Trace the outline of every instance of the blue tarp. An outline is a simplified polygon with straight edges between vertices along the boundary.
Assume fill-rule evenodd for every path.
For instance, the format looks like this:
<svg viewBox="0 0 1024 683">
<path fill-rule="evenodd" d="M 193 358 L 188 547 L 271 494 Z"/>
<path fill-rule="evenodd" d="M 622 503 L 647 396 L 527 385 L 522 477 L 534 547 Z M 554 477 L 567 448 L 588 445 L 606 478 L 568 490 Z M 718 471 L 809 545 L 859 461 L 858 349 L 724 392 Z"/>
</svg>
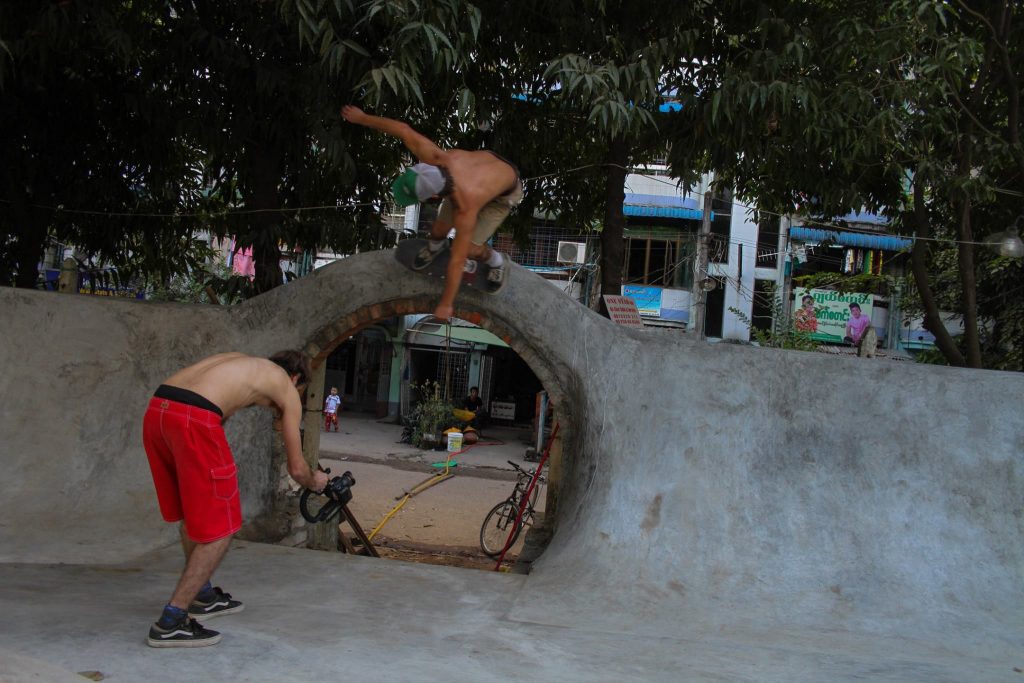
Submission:
<svg viewBox="0 0 1024 683">
<path fill-rule="evenodd" d="M 820 243 L 829 242 L 842 246 L 893 251 L 899 251 L 911 248 L 914 240 L 890 235 L 881 235 L 830 230 L 797 226 L 790 229 L 790 239 L 795 241 Z"/>
</svg>

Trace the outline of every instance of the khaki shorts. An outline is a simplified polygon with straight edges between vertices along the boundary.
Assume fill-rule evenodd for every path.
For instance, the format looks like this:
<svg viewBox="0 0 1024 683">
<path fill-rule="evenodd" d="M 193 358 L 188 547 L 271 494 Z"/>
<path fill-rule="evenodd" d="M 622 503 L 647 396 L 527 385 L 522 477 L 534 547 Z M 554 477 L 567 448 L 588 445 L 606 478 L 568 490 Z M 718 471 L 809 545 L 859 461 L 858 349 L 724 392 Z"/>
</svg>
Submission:
<svg viewBox="0 0 1024 683">
<path fill-rule="evenodd" d="M 474 245 L 483 245 L 490 239 L 507 216 L 523 199 L 523 189 L 521 181 L 517 181 L 516 187 L 508 193 L 494 199 L 479 210 L 475 228 L 471 240 Z M 454 208 L 452 202 L 448 199 L 444 199 L 439 208 L 438 219 L 450 225 L 454 225 Z"/>
</svg>

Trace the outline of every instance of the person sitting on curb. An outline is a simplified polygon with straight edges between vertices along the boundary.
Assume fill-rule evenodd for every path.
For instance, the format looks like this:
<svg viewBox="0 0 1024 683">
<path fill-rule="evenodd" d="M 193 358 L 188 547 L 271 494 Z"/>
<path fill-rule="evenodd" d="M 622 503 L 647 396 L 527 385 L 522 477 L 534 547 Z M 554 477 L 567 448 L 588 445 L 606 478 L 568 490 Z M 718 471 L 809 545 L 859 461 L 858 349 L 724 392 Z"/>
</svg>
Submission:
<svg viewBox="0 0 1024 683">
<path fill-rule="evenodd" d="M 484 404 L 482 399 L 479 395 L 479 388 L 475 386 L 470 388 L 470 392 L 463 402 L 463 408 L 474 413 L 474 417 L 470 424 L 479 430 L 486 426 L 487 416 L 487 412 L 484 408 Z"/>
<path fill-rule="evenodd" d="M 308 359 L 300 350 L 278 352 L 268 359 L 237 353 L 224 353 L 211 356 L 173 374 L 159 386 L 150 401 L 143 422 L 143 442 L 150 466 L 162 515 L 166 522 L 184 521 L 179 530 L 186 563 L 172 596 L 158 621 L 151 626 L 146 643 L 153 647 L 198 647 L 216 644 L 222 638 L 218 632 L 206 628 L 196 620 L 243 611 L 243 605 L 209 581 L 226 553 L 233 535 L 240 529 L 242 521 L 236 467 L 221 424 L 238 410 L 251 406 L 269 407 L 275 412 L 274 428 L 282 432 L 289 475 L 301 486 L 319 492 L 329 483 L 324 471 L 313 472 L 302 455 L 300 429 L 303 407 L 300 397 L 311 377 Z"/>
<path fill-rule="evenodd" d="M 431 229 L 428 245 L 419 253 L 412 267 L 423 270 L 447 245 L 446 237 L 454 226 L 455 232 L 444 290 L 434 315 L 441 320 L 449 320 L 454 312 L 454 301 L 460 285 L 467 258 L 486 263 L 491 268 L 487 279 L 496 291 L 504 284 L 507 269 L 504 256 L 486 244 L 511 211 L 523 198 L 523 187 L 517 168 L 509 161 L 490 151 L 443 150 L 403 121 L 367 114 L 358 107 L 348 105 L 342 108 L 341 115 L 348 122 L 368 127 L 400 139 L 420 162 L 407 169 L 392 185 L 392 192 L 396 202 L 401 206 L 441 199 L 438 216 Z"/>
</svg>

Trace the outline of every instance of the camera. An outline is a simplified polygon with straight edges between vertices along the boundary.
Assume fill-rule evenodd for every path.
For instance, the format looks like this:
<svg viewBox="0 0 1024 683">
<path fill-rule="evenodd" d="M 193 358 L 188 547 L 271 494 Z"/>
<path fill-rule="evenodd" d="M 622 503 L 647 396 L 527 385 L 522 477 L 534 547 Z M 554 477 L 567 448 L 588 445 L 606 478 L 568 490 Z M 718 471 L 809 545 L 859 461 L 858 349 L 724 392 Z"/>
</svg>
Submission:
<svg viewBox="0 0 1024 683">
<path fill-rule="evenodd" d="M 318 493 L 305 488 L 300 496 L 299 506 L 300 512 L 305 520 L 310 523 L 316 523 L 328 521 L 340 512 L 342 507 L 348 504 L 352 498 L 351 487 L 355 484 L 355 480 L 350 471 L 346 471 L 341 475 L 330 479 L 322 492 Z M 328 499 L 316 513 L 310 512 L 308 502 L 311 495 L 322 495 Z M 329 475 L 330 468 L 322 470 Z"/>
<path fill-rule="evenodd" d="M 352 498 L 351 487 L 356 483 L 350 471 L 346 471 L 342 475 L 331 478 L 321 494 L 326 496 L 331 500 L 343 505 L 347 504 Z"/>
</svg>

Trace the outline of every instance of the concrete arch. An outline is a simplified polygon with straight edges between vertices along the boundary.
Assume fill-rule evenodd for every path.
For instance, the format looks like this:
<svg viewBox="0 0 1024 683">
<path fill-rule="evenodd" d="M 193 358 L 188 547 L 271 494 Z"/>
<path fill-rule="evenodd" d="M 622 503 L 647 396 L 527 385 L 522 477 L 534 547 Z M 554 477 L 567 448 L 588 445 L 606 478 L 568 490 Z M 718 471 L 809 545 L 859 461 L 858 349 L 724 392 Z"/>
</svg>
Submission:
<svg viewBox="0 0 1024 683">
<path fill-rule="evenodd" d="M 563 627 L 702 640 L 724 632 L 768 647 L 786 640 L 830 652 L 838 637 L 846 648 L 886 651 L 895 662 L 909 646 L 923 663 L 932 644 L 941 644 L 945 655 L 1015 665 L 1024 626 L 1024 429 L 1019 410 L 1024 380 L 1019 374 L 972 371 L 703 343 L 669 331 L 623 329 L 596 315 L 523 268 L 512 267 L 508 286 L 499 296 L 460 293 L 459 314 L 510 340 L 572 414 L 575 427 L 560 496 L 557 534 L 507 613 L 509 619 Z M 316 359 L 341 335 L 393 313 L 429 310 L 440 293 L 440 284 L 404 270 L 387 252 L 359 254 L 234 308 L 198 307 L 113 301 L 36 292 L 0 291 L 6 338 L 0 348 L 0 392 L 20 398 L 0 414 L 0 452 L 6 473 L 0 483 L 0 550 L 7 561 L 116 561 L 174 540 L 156 515 L 138 432 L 142 409 L 155 384 L 183 363 L 230 348 L 260 354 L 301 346 Z M 247 485 L 246 514 L 259 513 L 272 478 L 265 468 L 269 417 L 253 413 L 228 426 Z M 51 429 L 51 414 L 69 395 L 96 408 L 60 430 Z M 37 378 L 56 360 L 55 382 L 41 386 Z M 918 667 L 902 678 L 940 678 Z"/>
<path fill-rule="evenodd" d="M 314 366 L 323 362 L 348 337 L 371 327 L 380 321 L 391 317 L 431 312 L 436 302 L 436 297 L 418 297 L 385 301 L 365 306 L 336 321 L 328 322 L 321 326 L 303 348 L 310 357 Z M 454 316 L 490 331 L 506 343 L 524 359 L 559 406 L 568 400 L 569 394 L 566 387 L 575 385 L 578 380 L 571 378 L 567 379 L 553 374 L 554 370 L 548 363 L 548 355 L 533 346 L 513 328 L 509 328 L 492 321 L 484 312 L 461 304 Z M 567 414 L 571 416 L 569 404 L 565 403 Z"/>
</svg>

